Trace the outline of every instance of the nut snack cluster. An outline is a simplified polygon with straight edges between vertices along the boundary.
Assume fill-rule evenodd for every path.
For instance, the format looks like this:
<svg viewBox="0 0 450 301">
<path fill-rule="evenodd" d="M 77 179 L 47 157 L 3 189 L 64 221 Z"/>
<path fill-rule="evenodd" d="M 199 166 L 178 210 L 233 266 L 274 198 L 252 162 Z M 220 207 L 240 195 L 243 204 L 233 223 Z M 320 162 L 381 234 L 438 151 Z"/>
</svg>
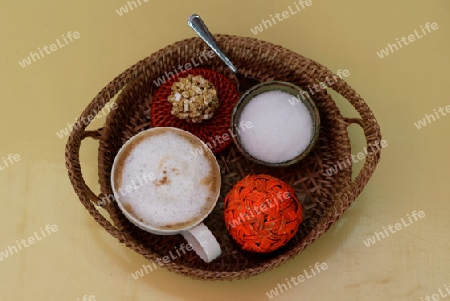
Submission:
<svg viewBox="0 0 450 301">
<path fill-rule="evenodd" d="M 168 99 L 172 106 L 171 114 L 188 122 L 196 123 L 200 123 L 204 120 L 210 119 L 219 105 L 219 101 L 217 96 L 217 92 L 214 86 L 206 79 L 199 75 L 194 76 L 190 73 L 187 77 L 183 78 L 173 84 L 171 88 L 172 92 Z"/>
</svg>

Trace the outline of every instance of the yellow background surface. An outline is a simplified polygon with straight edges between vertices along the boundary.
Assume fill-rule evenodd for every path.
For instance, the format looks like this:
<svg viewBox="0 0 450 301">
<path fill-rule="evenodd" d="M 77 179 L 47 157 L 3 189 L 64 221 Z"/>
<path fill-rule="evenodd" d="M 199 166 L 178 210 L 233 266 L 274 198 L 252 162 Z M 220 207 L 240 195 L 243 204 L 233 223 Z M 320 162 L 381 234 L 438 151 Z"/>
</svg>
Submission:
<svg viewBox="0 0 450 301">
<path fill-rule="evenodd" d="M 116 11 L 127 1 L 81 1 L 30 0 L 4 2 L 0 11 L 0 29 L 2 40 L 0 52 L 2 95 L 0 99 L 0 158 L 18 153 L 20 160 L 1 170 L 0 253 L 48 225 L 57 225 L 57 231 L 0 261 L 0 300 L 77 300 L 89 295 L 98 300 L 269 300 L 267 292 L 317 262 L 327 262 L 328 270 L 280 294 L 273 300 L 422 300 L 450 286 L 449 149 L 450 117 L 444 116 L 420 129 L 413 124 L 442 107 L 449 106 L 450 2 L 446 0 L 418 1 L 399 1 L 314 0 L 311 6 L 256 35 L 250 31 L 265 19 L 294 5 L 292 0 L 262 1 L 248 0 L 212 1 L 148 1 L 120 17 Z M 135 281 L 130 275 L 146 263 L 144 258 L 116 241 L 93 220 L 78 200 L 68 179 L 64 155 L 67 138 L 59 138 L 56 133 L 73 123 L 92 99 L 110 80 L 137 61 L 174 42 L 196 35 L 185 23 L 191 13 L 200 14 L 212 32 L 254 37 L 280 45 L 317 61 L 333 71 L 346 68 L 351 74 L 346 80 L 366 101 L 376 116 L 388 145 L 382 152 L 380 164 L 365 190 L 337 224 L 299 256 L 278 268 L 249 279 L 230 282 L 208 282 L 193 280 L 160 268 Z M 24 68 L 17 63 L 44 45 L 49 45 L 69 31 L 79 31 L 80 38 Z M 89 139 L 82 145 L 82 165 L 84 177 L 94 189 L 98 189 L 96 164 L 97 143 Z M 379 230 L 399 222 L 414 211 L 424 211 L 425 217 L 369 247 L 362 242 Z M 382 59 L 375 53 L 419 29 L 427 22 L 436 22 L 439 28 Z M 352 153 L 356 155 L 364 146 L 361 130 L 351 127 Z M 354 116 L 354 112 L 341 96 L 337 100 L 345 116 Z M 96 120 L 92 128 L 100 127 L 103 120 Z"/>
</svg>

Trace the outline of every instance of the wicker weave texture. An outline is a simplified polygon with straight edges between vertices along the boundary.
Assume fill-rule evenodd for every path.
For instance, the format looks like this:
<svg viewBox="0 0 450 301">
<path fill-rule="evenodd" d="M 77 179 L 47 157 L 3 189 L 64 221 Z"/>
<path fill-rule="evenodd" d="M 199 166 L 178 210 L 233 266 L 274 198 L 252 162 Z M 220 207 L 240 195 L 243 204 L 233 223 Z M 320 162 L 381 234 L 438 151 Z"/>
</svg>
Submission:
<svg viewBox="0 0 450 301">
<path fill-rule="evenodd" d="M 295 191 L 286 183 L 269 175 L 259 174 L 261 175 L 248 175 L 237 183 L 230 191 L 225 198 L 224 219 L 227 228 L 234 240 L 240 244 L 244 250 L 260 253 L 269 253 L 285 245 L 288 241 L 294 237 L 302 220 L 302 210 L 301 205 L 297 198 Z"/>
<path fill-rule="evenodd" d="M 259 274 L 276 267 L 299 254 L 329 229 L 349 207 L 368 182 L 380 158 L 380 152 L 370 153 L 361 171 L 353 182 L 351 178 L 351 165 L 332 175 L 327 175 L 324 171 L 338 163 L 346 161 L 352 155 L 347 128 L 352 123 L 362 126 L 368 147 L 381 140 L 380 129 L 370 109 L 361 97 L 342 80 L 338 79 L 331 87 L 349 101 L 362 118 L 352 119 L 343 117 L 332 98 L 324 90 L 316 93 L 312 96 L 320 112 L 321 126 L 319 139 L 313 151 L 302 162 L 286 168 L 270 168 L 255 164 L 245 159 L 233 145 L 217 155 L 222 175 L 221 195 L 216 207 L 205 221 L 221 245 L 223 254 L 210 264 L 205 263 L 191 251 L 165 265 L 167 269 L 194 278 L 209 280 L 231 280 Z M 84 125 L 71 133 L 66 148 L 66 164 L 71 182 L 78 197 L 89 213 L 101 226 L 119 241 L 149 260 L 155 260 L 164 256 L 184 242 L 181 236 L 158 236 L 143 231 L 132 225 L 123 215 L 114 201 L 103 202 L 105 211 L 98 209 L 99 201 L 111 196 L 110 173 L 114 158 L 121 146 L 132 136 L 152 126 L 151 105 L 157 86 L 153 82 L 175 66 L 187 64 L 209 48 L 198 38 L 191 38 L 169 45 L 127 69 L 102 89 L 86 108 L 80 118 L 97 112 L 116 95 L 118 108 L 110 113 L 104 126 L 96 131 L 86 131 Z M 268 174 L 288 183 L 301 198 L 305 217 L 294 237 L 283 247 L 272 253 L 256 255 L 241 249 L 231 238 L 224 223 L 224 198 L 236 183 L 249 174 Z M 226 35 L 215 35 L 220 46 L 243 74 L 257 78 L 262 81 L 277 80 L 291 82 L 306 90 L 317 81 L 323 82 L 334 74 L 318 63 L 282 47 L 256 39 Z M 82 175 L 79 155 L 82 140 L 89 137 L 99 140 L 98 162 L 100 194 L 94 193 L 86 184 Z M 216 56 L 202 63 L 200 67 L 211 69 L 235 80 L 232 74 Z"/>
</svg>

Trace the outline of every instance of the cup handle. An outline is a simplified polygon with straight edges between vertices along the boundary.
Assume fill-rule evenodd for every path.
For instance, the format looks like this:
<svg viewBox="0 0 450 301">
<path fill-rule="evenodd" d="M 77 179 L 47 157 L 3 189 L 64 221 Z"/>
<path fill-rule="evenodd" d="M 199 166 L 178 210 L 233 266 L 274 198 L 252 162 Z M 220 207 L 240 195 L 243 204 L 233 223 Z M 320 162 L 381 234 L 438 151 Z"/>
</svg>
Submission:
<svg viewBox="0 0 450 301">
<path fill-rule="evenodd" d="M 217 240 L 209 229 L 202 223 L 194 227 L 184 231 L 181 233 L 186 240 L 201 259 L 208 263 L 217 258 L 221 253 L 221 249 L 219 244 Z"/>
</svg>

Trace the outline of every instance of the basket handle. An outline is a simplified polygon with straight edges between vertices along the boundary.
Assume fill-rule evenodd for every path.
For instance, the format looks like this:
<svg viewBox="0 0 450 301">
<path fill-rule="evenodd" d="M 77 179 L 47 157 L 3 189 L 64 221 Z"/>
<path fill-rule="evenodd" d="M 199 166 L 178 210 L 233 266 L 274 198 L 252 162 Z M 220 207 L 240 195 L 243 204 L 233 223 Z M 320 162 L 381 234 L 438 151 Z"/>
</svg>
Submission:
<svg viewBox="0 0 450 301">
<path fill-rule="evenodd" d="M 373 149 L 371 147 L 381 143 L 381 134 L 379 126 L 376 119 L 371 110 L 360 95 L 357 94 L 355 90 L 350 87 L 345 81 L 323 66 L 314 62 L 306 65 L 306 69 L 311 76 L 316 78 L 321 82 L 329 83 L 327 79 L 333 78 L 335 83 L 328 85 L 328 86 L 341 95 L 354 107 L 359 114 L 361 118 L 344 118 L 344 120 L 348 126 L 352 124 L 357 124 L 363 129 L 366 141 L 367 148 Z M 350 181 L 347 186 L 339 193 L 342 198 L 347 201 L 356 199 L 372 175 L 379 160 L 380 160 L 381 150 L 374 152 L 369 152 L 370 156 L 367 156 L 364 166 L 356 177 L 354 181 Z"/>
<path fill-rule="evenodd" d="M 122 242 L 126 241 L 120 231 L 114 226 L 97 210 L 92 201 L 99 201 L 100 199 L 87 185 L 82 175 L 79 155 L 80 153 L 81 142 L 88 137 L 99 139 L 102 134 L 103 127 L 91 132 L 85 130 L 93 118 L 87 118 L 91 116 L 96 116 L 111 99 L 131 81 L 146 71 L 145 68 L 147 58 L 138 62 L 124 71 L 101 90 L 89 104 L 78 119 L 76 124 L 79 126 L 74 127 L 68 139 L 65 152 L 66 162 L 66 166 L 71 183 L 76 193 L 84 206 L 94 219 L 112 235 Z"/>
<path fill-rule="evenodd" d="M 351 182 L 350 187 L 350 191 L 352 195 L 355 199 L 361 192 L 368 180 L 371 176 L 380 158 L 381 153 L 381 149 L 377 150 L 379 151 L 373 152 L 368 150 L 368 152 L 364 166 L 356 177 L 354 181 Z M 365 136 L 367 145 L 367 149 L 372 149 L 372 146 L 379 146 L 381 142 L 381 135 L 373 135 L 371 126 L 362 119 L 358 118 L 344 118 L 348 125 L 355 124 L 359 125 L 363 129 Z M 347 198 L 348 201 L 348 195 Z"/>
<path fill-rule="evenodd" d="M 91 130 L 87 131 L 86 130 L 82 133 L 81 140 L 82 141 L 87 138 L 91 138 L 95 140 L 99 140 L 101 138 L 101 134 L 103 129 L 103 127 L 100 128 L 92 131 Z M 85 185 L 85 188 L 90 200 L 95 200 L 95 201 L 97 204 L 101 203 L 101 198 L 95 194 L 89 186 Z"/>
<path fill-rule="evenodd" d="M 381 154 L 381 149 L 375 152 L 372 151 L 372 147 L 375 147 L 380 144 L 382 138 L 379 126 L 374 115 L 369 107 L 361 97 L 342 80 L 340 80 L 340 84 L 347 88 L 347 95 L 343 95 L 357 111 L 362 118 L 343 118 L 347 124 L 347 127 L 352 124 L 357 124 L 362 128 L 365 138 L 368 151 L 364 165 L 356 177 L 355 180 L 350 182 L 350 186 L 347 190 L 347 195 L 345 190 L 342 196 L 347 202 L 350 198 L 353 200 L 361 193 L 374 171 L 378 162 L 379 162 Z"/>
</svg>

